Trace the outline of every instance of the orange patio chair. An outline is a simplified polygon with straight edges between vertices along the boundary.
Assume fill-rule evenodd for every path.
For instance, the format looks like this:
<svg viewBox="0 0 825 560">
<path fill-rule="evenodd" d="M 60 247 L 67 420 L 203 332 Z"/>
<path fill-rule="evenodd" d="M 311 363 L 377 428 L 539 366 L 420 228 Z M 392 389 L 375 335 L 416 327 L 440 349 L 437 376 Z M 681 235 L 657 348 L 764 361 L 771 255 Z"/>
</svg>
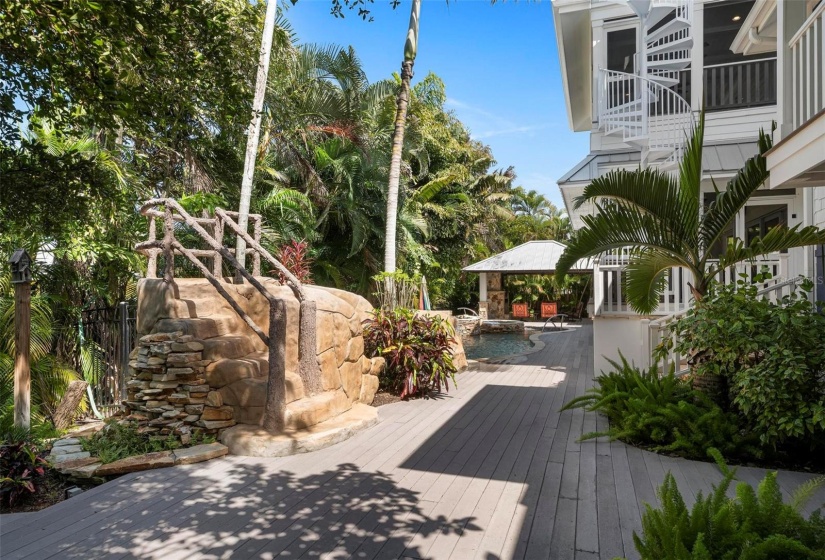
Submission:
<svg viewBox="0 0 825 560">
<path fill-rule="evenodd" d="M 527 303 L 512 303 L 512 317 L 516 319 L 521 318 L 529 318 L 529 307 Z"/>
<path fill-rule="evenodd" d="M 558 306 L 557 302 L 541 302 L 541 319 L 546 319 L 558 315 Z"/>
</svg>

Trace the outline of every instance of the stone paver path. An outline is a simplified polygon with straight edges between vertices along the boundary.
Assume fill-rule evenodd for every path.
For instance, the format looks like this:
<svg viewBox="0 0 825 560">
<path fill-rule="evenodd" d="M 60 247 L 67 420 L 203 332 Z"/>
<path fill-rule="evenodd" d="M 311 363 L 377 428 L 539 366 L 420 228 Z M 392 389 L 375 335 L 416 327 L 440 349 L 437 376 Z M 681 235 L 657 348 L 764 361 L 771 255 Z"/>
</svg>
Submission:
<svg viewBox="0 0 825 560">
<path fill-rule="evenodd" d="M 639 531 L 644 503 L 656 503 L 655 491 L 667 471 L 672 471 L 688 502 L 721 478 L 712 464 L 663 457 L 616 442 L 576 442 L 580 434 L 605 428 L 603 417 L 580 410 L 560 412 L 562 405 L 592 384 L 592 327 L 585 323 L 565 332 L 544 334 L 545 348 L 510 365 L 484 365 L 459 376 L 459 388 L 435 400 L 391 404 L 380 409 L 381 423 L 343 443 L 315 453 L 277 459 L 230 457 L 205 463 L 131 474 L 36 514 L 0 519 L 0 555 L 5 560 L 21 558 L 82 559 L 146 558 L 168 560 L 188 558 L 343 558 L 528 559 L 583 560 L 636 557 L 632 542 L 632 531 Z M 785 491 L 810 477 L 783 471 L 778 477 Z M 764 471 L 742 467 L 739 479 L 756 484 Z"/>
</svg>

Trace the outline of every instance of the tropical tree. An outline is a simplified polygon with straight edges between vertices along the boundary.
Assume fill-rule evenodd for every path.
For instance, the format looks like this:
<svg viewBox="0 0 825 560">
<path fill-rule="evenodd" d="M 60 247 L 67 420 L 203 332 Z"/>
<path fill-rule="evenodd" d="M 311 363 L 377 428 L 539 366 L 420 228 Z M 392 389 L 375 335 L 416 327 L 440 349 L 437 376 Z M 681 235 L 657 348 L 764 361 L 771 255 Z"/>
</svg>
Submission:
<svg viewBox="0 0 825 560">
<path fill-rule="evenodd" d="M 825 229 L 778 226 L 747 244 L 739 239 L 731 239 L 718 260 L 711 260 L 711 248 L 723 239 L 730 225 L 752 195 L 768 178 L 765 155 L 772 145 L 771 137 L 761 131 L 759 138 L 759 153 L 748 160 L 708 207 L 700 209 L 700 187 L 702 179 L 702 151 L 704 131 L 704 114 L 702 114 L 685 151 L 677 176 L 655 169 L 611 172 L 593 181 L 575 201 L 577 208 L 588 202 L 595 204 L 596 213 L 582 218 L 585 225 L 571 239 L 557 266 L 557 276 L 562 277 L 578 259 L 627 248 L 631 250 L 626 272 L 626 296 L 631 307 L 641 313 L 650 313 L 656 308 L 664 289 L 667 271 L 672 267 L 684 267 L 693 274 L 692 291 L 697 301 L 706 294 L 714 277 L 723 270 L 766 254 L 806 246 L 825 243 Z"/>
<path fill-rule="evenodd" d="M 551 219 L 558 214 L 557 208 L 543 195 L 534 190 L 527 191 L 522 187 L 516 187 L 513 193 L 513 211 L 516 216 L 527 216 L 542 221 Z"/>
<path fill-rule="evenodd" d="M 401 168 L 401 161 L 410 91 L 410 84 L 413 73 L 413 67 L 417 51 L 420 8 L 420 0 L 413 0 L 409 25 L 404 51 L 404 60 L 402 64 L 400 79 L 401 83 L 397 98 L 397 109 L 392 144 L 387 195 L 387 205 L 385 235 L 385 247 L 384 272 L 395 272 L 396 266 L 396 237 L 398 196 Z"/>
</svg>

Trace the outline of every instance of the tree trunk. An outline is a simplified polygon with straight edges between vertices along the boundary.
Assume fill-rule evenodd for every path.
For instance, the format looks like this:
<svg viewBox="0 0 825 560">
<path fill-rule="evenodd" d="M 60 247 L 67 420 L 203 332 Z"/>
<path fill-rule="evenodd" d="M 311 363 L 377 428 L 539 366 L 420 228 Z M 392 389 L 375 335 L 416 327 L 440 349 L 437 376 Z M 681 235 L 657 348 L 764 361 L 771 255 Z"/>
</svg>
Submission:
<svg viewBox="0 0 825 560">
<path fill-rule="evenodd" d="M 385 249 L 384 272 L 396 272 L 396 240 L 398 201 L 401 161 L 405 131 L 407 113 L 410 95 L 410 84 L 413 74 L 413 66 L 417 51 L 420 5 L 420 0 L 413 0 L 409 25 L 404 52 L 404 61 L 401 68 L 401 89 L 398 94 L 397 103 L 397 109 L 392 144 L 391 161 L 389 173 L 387 200 L 387 210 L 385 236 Z"/>
<path fill-rule="evenodd" d="M 249 126 L 240 197 L 238 223 L 242 231 L 247 231 L 248 217 L 251 202 L 252 186 L 261 126 L 261 115 L 265 97 L 271 49 L 276 13 L 276 0 L 269 0 L 266 13 L 264 28 L 262 36 L 260 54 L 252 111 L 252 119 Z M 245 253 L 246 243 L 239 235 L 237 239 L 235 256 L 241 267 L 245 266 Z M 236 283 L 242 283 L 242 276 L 236 270 L 235 279 Z"/>
<path fill-rule="evenodd" d="M 15 337 L 14 388 L 14 426 L 28 429 L 30 428 L 31 388 L 30 354 L 31 310 L 31 284 L 27 282 L 15 283 L 15 298 L 14 315 Z"/>
<path fill-rule="evenodd" d="M 70 383 L 55 411 L 53 415 L 53 422 L 56 429 L 63 430 L 71 426 L 76 411 L 86 391 L 87 382 L 79 380 L 75 380 Z"/>
<path fill-rule="evenodd" d="M 400 179 L 400 170 L 410 90 L 410 83 L 412 76 L 413 61 L 404 61 L 402 65 L 401 80 L 402 78 L 401 90 L 398 95 L 395 128 L 393 136 L 391 162 L 389 176 L 387 203 L 387 214 L 385 236 L 385 247 L 384 272 L 396 272 L 396 244 L 398 199 Z"/>
</svg>

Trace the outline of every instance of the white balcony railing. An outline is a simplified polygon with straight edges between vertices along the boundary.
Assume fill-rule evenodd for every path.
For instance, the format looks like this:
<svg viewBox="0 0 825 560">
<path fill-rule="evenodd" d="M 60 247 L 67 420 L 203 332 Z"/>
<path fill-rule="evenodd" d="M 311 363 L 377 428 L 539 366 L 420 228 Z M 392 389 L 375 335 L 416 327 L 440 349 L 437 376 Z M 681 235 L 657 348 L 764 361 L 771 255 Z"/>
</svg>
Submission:
<svg viewBox="0 0 825 560">
<path fill-rule="evenodd" d="M 636 313 L 630 308 L 624 291 L 625 269 L 629 259 L 629 250 L 622 250 L 599 258 L 594 267 L 594 290 L 593 295 L 596 315 L 632 315 Z M 717 281 L 727 285 L 734 284 L 743 278 L 750 283 L 754 281 L 758 275 L 767 269 L 772 278 L 759 286 L 764 289 L 788 279 L 788 254 L 773 254 L 758 258 L 752 262 L 741 263 L 734 267 L 730 267 L 719 272 L 716 277 Z M 654 316 L 667 316 L 685 311 L 690 307 L 692 295 L 688 283 L 692 281 L 692 275 L 688 270 L 681 267 L 673 267 L 667 274 L 666 286 Z"/>
<path fill-rule="evenodd" d="M 792 99 L 793 125 L 795 129 L 799 127 L 814 116 L 825 107 L 825 87 L 823 87 L 823 66 L 825 66 L 825 41 L 822 36 L 825 31 L 825 2 L 821 2 L 788 43 L 791 51 L 792 73 Z"/>
</svg>

